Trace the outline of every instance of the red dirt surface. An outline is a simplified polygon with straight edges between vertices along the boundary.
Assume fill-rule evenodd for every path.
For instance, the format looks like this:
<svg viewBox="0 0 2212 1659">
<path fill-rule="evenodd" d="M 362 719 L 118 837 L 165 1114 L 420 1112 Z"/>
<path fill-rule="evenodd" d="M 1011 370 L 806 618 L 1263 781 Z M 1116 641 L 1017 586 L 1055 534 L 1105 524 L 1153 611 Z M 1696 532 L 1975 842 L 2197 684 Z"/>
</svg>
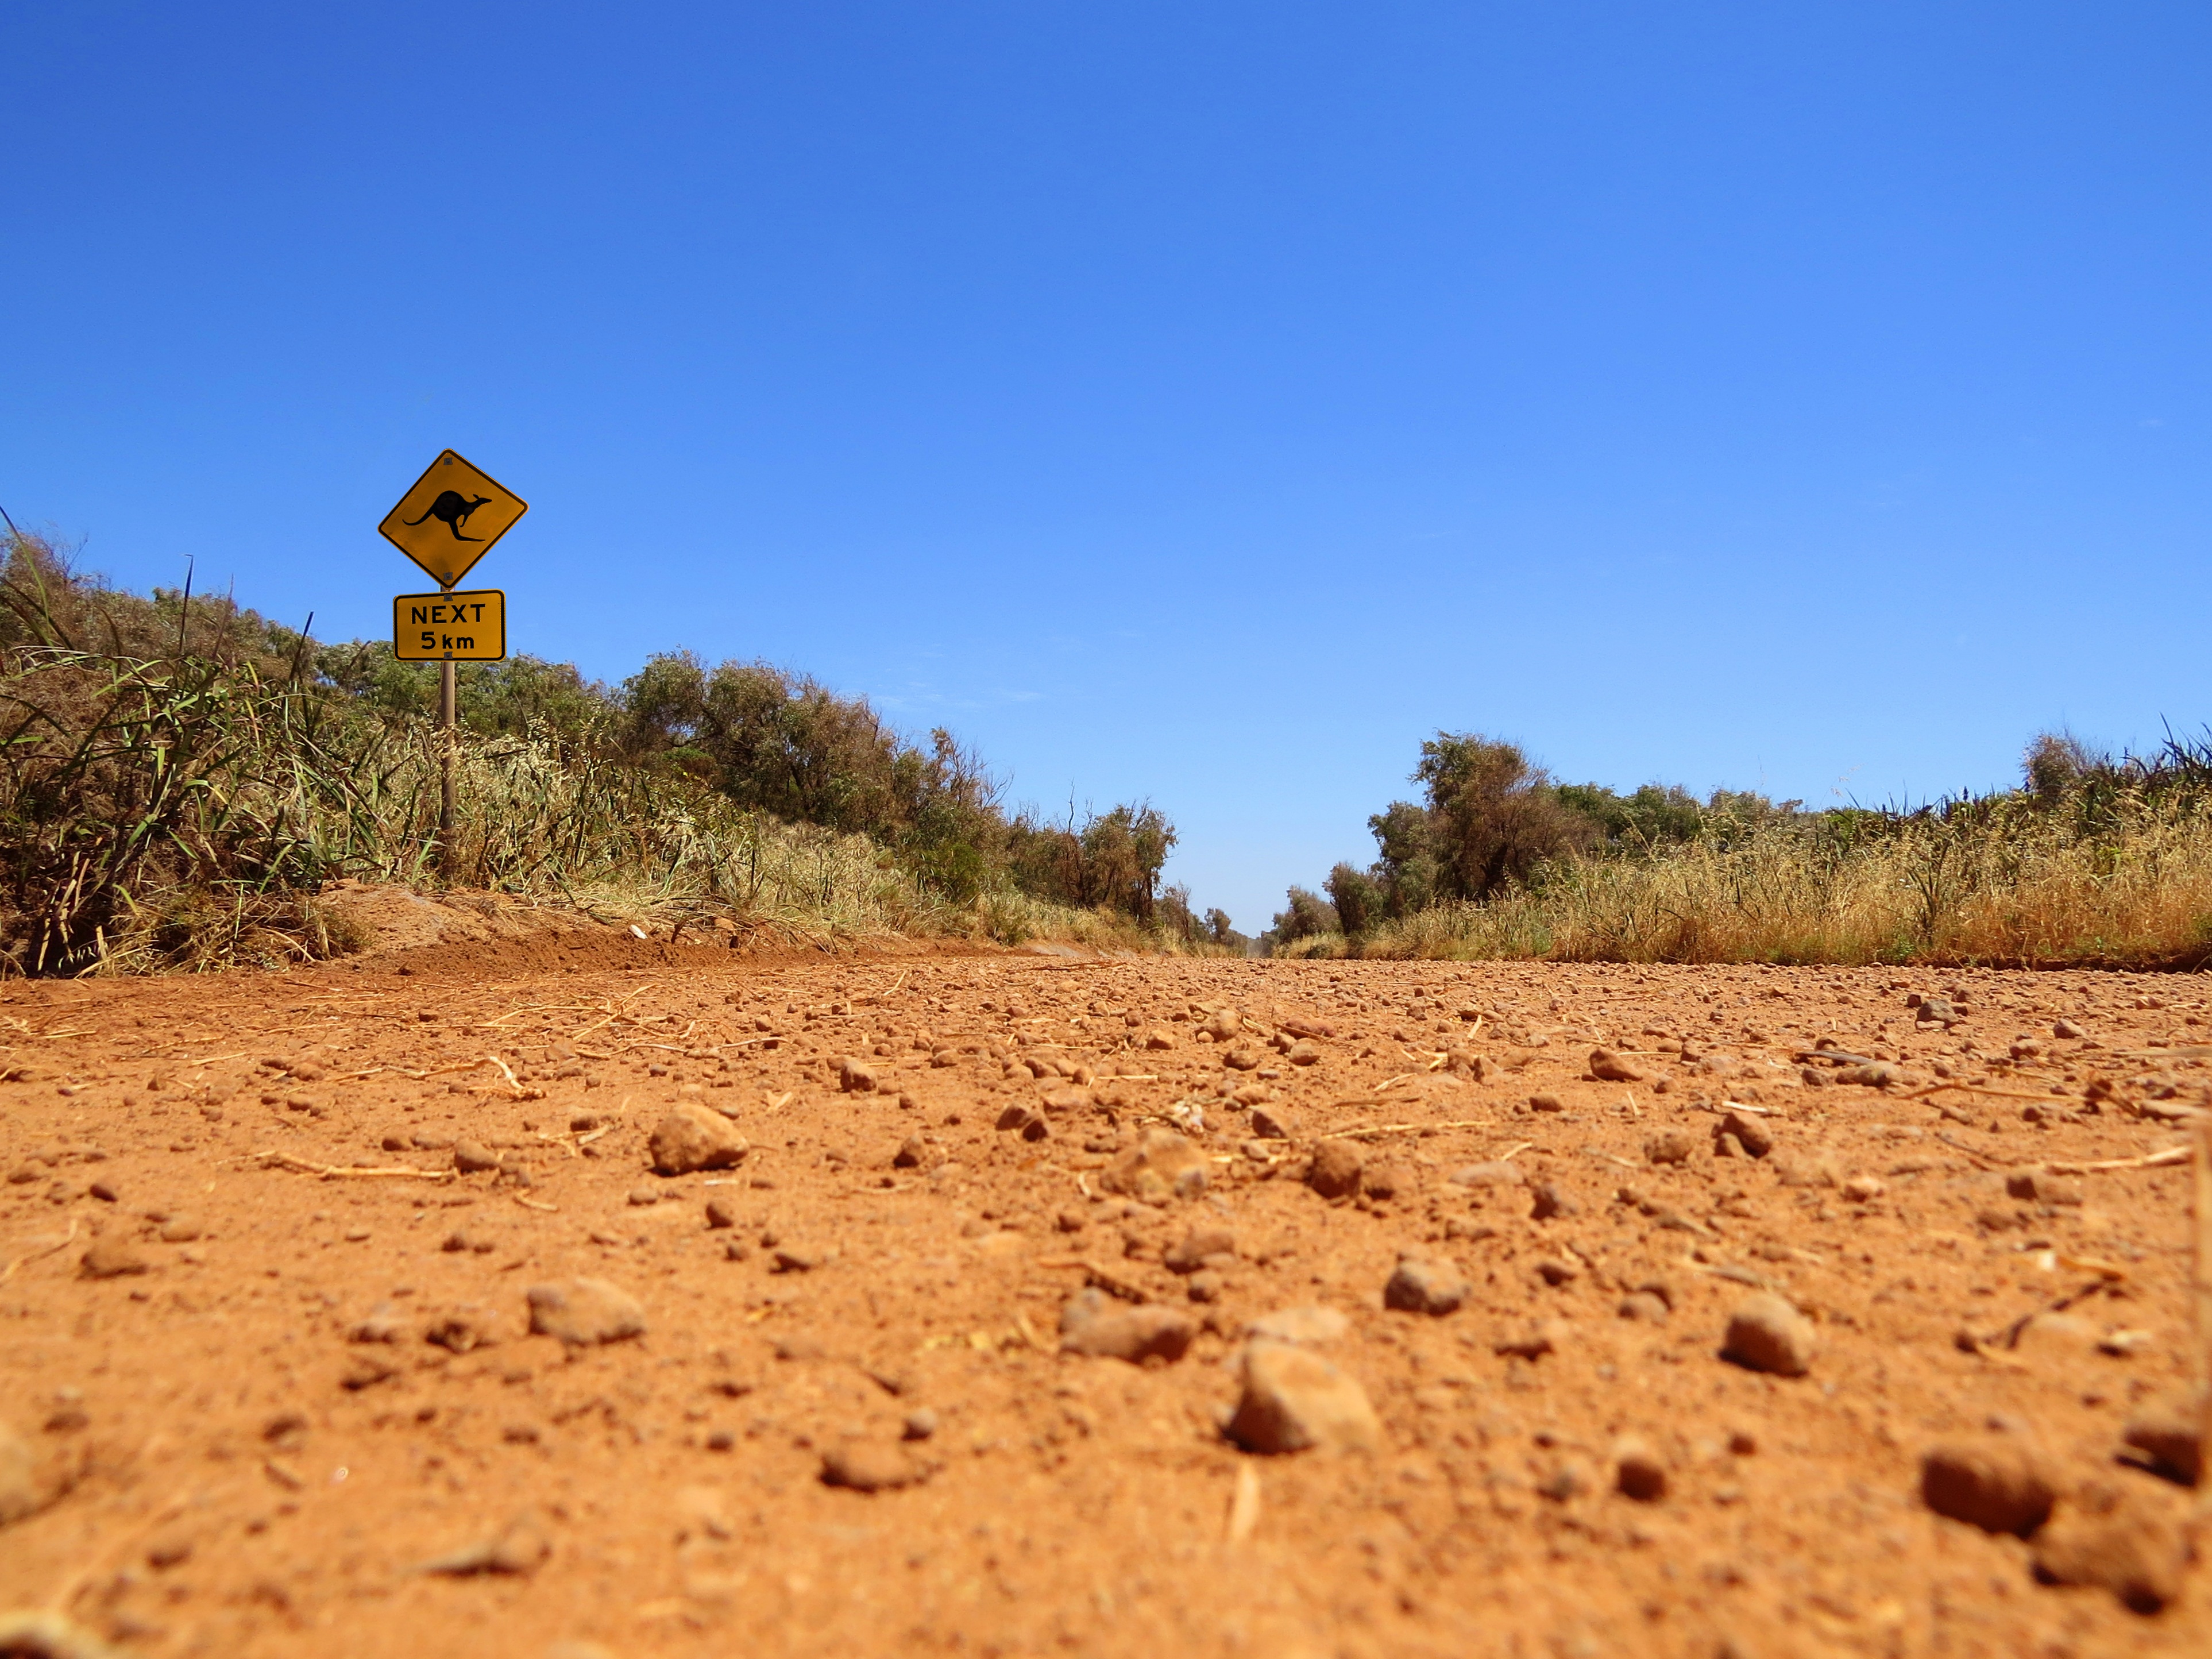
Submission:
<svg viewBox="0 0 2212 1659">
<path fill-rule="evenodd" d="M 2212 1649 L 2212 1572 L 2183 1560 L 2191 1493 L 2123 1445 L 2130 1418 L 2183 1404 L 2190 1382 L 2188 1117 L 2205 1093 L 2197 981 L 2105 975 L 944 957 L 772 963 L 672 946 L 627 968 L 489 942 L 272 975 L 12 988 L 0 996 L 0 1602 L 144 1656 L 898 1654 L 2201 1655 Z M 1263 1455 L 1227 1437 L 1253 1322 L 1304 1309 L 1290 1327 L 1374 1412 L 1372 1444 Z M 2033 1471 L 2056 1514 L 2028 1540 L 1935 1514 L 1922 1499 L 1923 1456 L 1937 1446 Z M 1760 1295 L 1783 1297 L 1776 1341 L 1814 1344 L 1805 1375 L 1775 1375 L 1723 1357 L 1733 1316 Z M 673 1112 L 702 1148 L 736 1133 L 714 1168 L 657 1175 L 653 1133 Z M 534 1286 L 544 1324 L 602 1311 L 614 1286 L 603 1344 L 530 1334 Z M 1954 1024 L 1917 1023 L 1912 991 L 1949 994 Z M 1763 1157 L 1716 1138 L 1729 1103 Z"/>
</svg>

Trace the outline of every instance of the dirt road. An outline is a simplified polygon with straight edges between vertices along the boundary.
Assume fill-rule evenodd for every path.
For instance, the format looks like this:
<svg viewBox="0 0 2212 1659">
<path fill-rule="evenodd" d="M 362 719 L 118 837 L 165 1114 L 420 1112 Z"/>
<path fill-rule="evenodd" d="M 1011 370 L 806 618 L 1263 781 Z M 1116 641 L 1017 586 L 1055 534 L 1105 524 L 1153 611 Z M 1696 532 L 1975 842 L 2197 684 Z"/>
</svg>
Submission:
<svg viewBox="0 0 2212 1659">
<path fill-rule="evenodd" d="M 665 949 L 632 968 L 595 956 L 519 975 L 482 954 L 216 979 L 8 988 L 0 1133 L 0 1611 L 45 1612 L 134 1654 L 610 1656 L 756 1654 L 1386 1655 L 2203 1654 L 2212 1644 L 2212 1569 L 2180 1565 L 2191 1493 L 2123 1442 L 2130 1421 L 2181 1404 L 2190 1370 L 2188 1110 L 2204 1096 L 2202 984 L 2136 976 L 935 957 L 778 966 Z M 1948 1446 L 1943 1503 L 2033 1538 L 1937 1515 L 1923 1498 L 1923 1458 Z"/>
</svg>

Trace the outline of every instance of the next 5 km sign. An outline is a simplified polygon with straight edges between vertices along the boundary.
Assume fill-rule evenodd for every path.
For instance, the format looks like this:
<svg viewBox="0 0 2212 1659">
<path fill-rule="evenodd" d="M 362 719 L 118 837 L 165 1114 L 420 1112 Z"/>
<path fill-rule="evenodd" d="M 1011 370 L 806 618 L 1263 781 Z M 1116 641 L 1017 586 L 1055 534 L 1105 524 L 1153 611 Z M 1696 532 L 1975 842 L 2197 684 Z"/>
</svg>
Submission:
<svg viewBox="0 0 2212 1659">
<path fill-rule="evenodd" d="M 493 661 L 505 658 L 504 593 L 499 589 L 398 596 L 395 599 L 394 655 L 402 661 L 462 660 Z"/>
</svg>

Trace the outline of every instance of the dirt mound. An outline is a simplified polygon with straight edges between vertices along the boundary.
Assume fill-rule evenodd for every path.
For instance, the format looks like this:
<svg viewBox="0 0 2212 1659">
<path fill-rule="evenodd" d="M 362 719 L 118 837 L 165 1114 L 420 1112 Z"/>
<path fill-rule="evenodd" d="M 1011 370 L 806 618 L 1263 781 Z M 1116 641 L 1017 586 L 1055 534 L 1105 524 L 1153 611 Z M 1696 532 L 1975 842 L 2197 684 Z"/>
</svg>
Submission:
<svg viewBox="0 0 2212 1659">
<path fill-rule="evenodd" d="M 329 965 L 345 970 L 436 978 L 509 979 L 528 975 L 726 965 L 735 957 L 758 963 L 798 963 L 830 958 L 988 954 L 995 948 L 964 941 L 841 937 L 815 941 L 770 926 L 714 918 L 670 926 L 604 920 L 575 909 L 489 892 L 422 893 L 405 887 L 348 880 L 326 889 L 321 902 L 337 933 L 355 948 Z M 1066 954 L 1083 954 L 1069 947 L 1040 947 Z"/>
</svg>

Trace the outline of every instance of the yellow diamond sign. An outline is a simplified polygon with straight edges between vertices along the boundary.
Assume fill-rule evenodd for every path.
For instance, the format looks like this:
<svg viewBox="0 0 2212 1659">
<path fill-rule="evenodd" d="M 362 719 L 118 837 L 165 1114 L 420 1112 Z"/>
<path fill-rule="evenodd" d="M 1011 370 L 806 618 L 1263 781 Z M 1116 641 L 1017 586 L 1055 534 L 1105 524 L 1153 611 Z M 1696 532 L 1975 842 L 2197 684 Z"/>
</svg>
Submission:
<svg viewBox="0 0 2212 1659">
<path fill-rule="evenodd" d="M 451 588 L 527 510 L 527 503 L 450 449 L 444 451 L 384 519 L 379 531 L 443 586 Z"/>
</svg>

